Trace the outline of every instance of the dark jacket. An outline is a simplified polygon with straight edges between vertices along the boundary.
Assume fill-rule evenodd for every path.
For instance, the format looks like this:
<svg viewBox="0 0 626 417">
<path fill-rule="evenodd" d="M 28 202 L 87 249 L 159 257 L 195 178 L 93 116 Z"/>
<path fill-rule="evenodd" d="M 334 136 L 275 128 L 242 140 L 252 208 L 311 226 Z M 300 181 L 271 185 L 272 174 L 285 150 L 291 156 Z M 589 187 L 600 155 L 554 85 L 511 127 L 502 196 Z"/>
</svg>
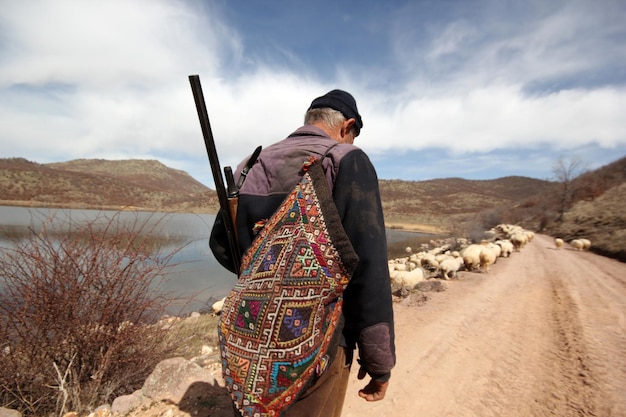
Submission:
<svg viewBox="0 0 626 417">
<path fill-rule="evenodd" d="M 376 173 L 366 154 L 354 145 L 338 143 L 317 127 L 307 125 L 300 128 L 287 138 L 264 149 L 248 174 L 240 192 L 237 216 L 237 230 L 241 253 L 245 252 L 254 238 L 253 227 L 258 221 L 269 219 L 300 179 L 302 164 L 312 155 L 319 158 L 327 154 L 322 163 L 344 228 L 359 258 L 359 263 L 344 293 L 344 308 L 345 326 L 343 330 L 345 345 L 351 348 L 358 344 L 361 364 L 372 376 L 381 380 L 386 379 L 395 363 L 394 328 L 390 281 L 388 267 L 385 229 Z M 218 214 L 211 234 L 210 246 L 218 261 L 229 270 L 235 271 L 229 255 L 226 235 L 222 219 Z M 243 165 L 239 165 L 235 173 L 240 173 Z"/>
</svg>

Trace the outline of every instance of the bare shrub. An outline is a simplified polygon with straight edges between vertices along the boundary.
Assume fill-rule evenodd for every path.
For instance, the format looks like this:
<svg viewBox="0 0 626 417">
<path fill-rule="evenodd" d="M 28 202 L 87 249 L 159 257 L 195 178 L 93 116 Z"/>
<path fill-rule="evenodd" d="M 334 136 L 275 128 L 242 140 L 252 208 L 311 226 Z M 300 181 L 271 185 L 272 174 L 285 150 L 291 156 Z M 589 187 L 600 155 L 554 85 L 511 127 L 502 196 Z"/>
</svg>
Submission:
<svg viewBox="0 0 626 417">
<path fill-rule="evenodd" d="M 498 207 L 486 210 L 478 214 L 478 223 L 480 227 L 483 231 L 488 230 L 504 222 L 503 220 L 505 217 L 505 209 L 502 207 Z"/>
<path fill-rule="evenodd" d="M 480 242 L 488 237 L 485 229 L 479 221 L 478 221 L 468 226 L 468 238 L 473 242 Z"/>
<path fill-rule="evenodd" d="M 68 410 L 87 411 L 120 395 L 130 393 L 139 388 L 157 363 L 166 357 L 173 347 L 164 337 L 166 330 L 155 324 L 175 298 L 161 290 L 162 284 L 173 266 L 172 258 L 182 247 L 163 253 L 161 243 L 151 235 L 158 223 L 153 220 L 125 222 L 116 216 L 111 219 L 100 219 L 78 224 L 60 226 L 51 219 L 40 231 L 13 239 L 12 245 L 0 249 L 0 388 L 0 405 L 16 409 L 27 415 L 61 415 Z"/>
<path fill-rule="evenodd" d="M 467 237 L 469 233 L 468 229 L 472 222 L 467 216 L 459 216 L 455 217 L 451 216 L 447 218 L 445 226 L 451 236 L 460 237 Z"/>
<path fill-rule="evenodd" d="M 558 193 L 559 203 L 559 214 L 558 221 L 562 222 L 566 211 L 572 207 L 573 199 L 576 189 L 574 180 L 585 171 L 583 161 L 578 157 L 572 157 L 568 159 L 561 158 L 553 165 L 553 172 L 556 179 L 560 185 L 560 189 Z"/>
</svg>

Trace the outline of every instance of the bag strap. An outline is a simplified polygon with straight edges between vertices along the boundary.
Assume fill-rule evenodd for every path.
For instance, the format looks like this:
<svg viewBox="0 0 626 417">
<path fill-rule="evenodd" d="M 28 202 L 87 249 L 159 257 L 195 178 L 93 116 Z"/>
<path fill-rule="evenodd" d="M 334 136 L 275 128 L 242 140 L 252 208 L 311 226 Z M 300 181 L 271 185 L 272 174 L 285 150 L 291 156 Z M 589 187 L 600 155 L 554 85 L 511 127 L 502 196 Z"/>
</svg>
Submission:
<svg viewBox="0 0 626 417">
<path fill-rule="evenodd" d="M 319 202 L 332 240 L 340 255 L 346 269 L 352 273 L 355 269 L 359 261 L 359 259 L 342 224 L 340 216 L 332 195 L 321 161 L 311 157 L 303 166 L 303 170 L 308 173 L 315 187 L 319 198 Z M 333 145 L 328 149 L 327 154 L 330 149 L 337 145 Z"/>
</svg>

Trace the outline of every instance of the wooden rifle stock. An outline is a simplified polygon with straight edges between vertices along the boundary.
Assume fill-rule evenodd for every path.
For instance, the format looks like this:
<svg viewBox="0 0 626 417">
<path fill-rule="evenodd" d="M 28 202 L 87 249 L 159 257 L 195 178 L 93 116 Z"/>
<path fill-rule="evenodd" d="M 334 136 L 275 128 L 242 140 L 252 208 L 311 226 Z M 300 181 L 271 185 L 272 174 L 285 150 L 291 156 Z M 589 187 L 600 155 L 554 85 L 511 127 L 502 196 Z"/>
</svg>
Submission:
<svg viewBox="0 0 626 417">
<path fill-rule="evenodd" d="M 227 235 L 229 248 L 234 265 L 236 274 L 239 276 L 241 257 L 237 240 L 235 219 L 233 214 L 230 209 L 229 197 L 223 179 L 208 115 L 199 77 L 198 75 L 190 75 L 189 78 L 199 119 L 214 180 L 220 206 L 220 212 L 223 218 Z"/>
<path fill-rule="evenodd" d="M 237 224 L 237 213 L 239 193 L 239 188 L 235 184 L 234 177 L 231 166 L 225 166 L 224 169 L 224 175 L 226 180 L 227 194 L 229 209 L 234 226 Z M 238 239 L 237 230 L 235 226 L 235 238 Z"/>
</svg>

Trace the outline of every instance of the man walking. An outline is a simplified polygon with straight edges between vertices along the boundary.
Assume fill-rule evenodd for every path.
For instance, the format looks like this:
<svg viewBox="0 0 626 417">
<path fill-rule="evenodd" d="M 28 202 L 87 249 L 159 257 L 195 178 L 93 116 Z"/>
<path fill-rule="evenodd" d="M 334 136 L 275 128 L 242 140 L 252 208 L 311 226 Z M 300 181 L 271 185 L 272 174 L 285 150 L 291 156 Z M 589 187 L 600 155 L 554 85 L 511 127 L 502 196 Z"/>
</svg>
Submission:
<svg viewBox="0 0 626 417">
<path fill-rule="evenodd" d="M 285 416 L 340 417 L 354 352 L 358 346 L 359 380 L 369 375 L 369 383 L 357 393 L 366 401 L 377 401 L 384 398 L 395 361 L 394 330 L 390 282 L 387 261 L 387 248 L 384 222 L 376 172 L 366 154 L 353 144 L 364 125 L 353 96 L 343 90 L 333 90 L 313 100 L 305 115 L 304 125 L 284 139 L 264 149 L 250 170 L 240 191 L 236 224 L 239 248 L 243 254 L 251 246 L 259 228 L 274 213 L 301 178 L 303 164 L 311 157 L 320 160 L 343 228 L 359 260 L 351 278 L 344 291 L 342 319 L 337 329 L 340 347 L 328 366 L 307 389 L 298 394 L 297 400 L 286 410 Z M 235 271 L 222 218 L 219 214 L 211 232 L 210 246 L 218 261 L 231 271 Z M 235 172 L 241 172 L 242 164 Z"/>
</svg>

